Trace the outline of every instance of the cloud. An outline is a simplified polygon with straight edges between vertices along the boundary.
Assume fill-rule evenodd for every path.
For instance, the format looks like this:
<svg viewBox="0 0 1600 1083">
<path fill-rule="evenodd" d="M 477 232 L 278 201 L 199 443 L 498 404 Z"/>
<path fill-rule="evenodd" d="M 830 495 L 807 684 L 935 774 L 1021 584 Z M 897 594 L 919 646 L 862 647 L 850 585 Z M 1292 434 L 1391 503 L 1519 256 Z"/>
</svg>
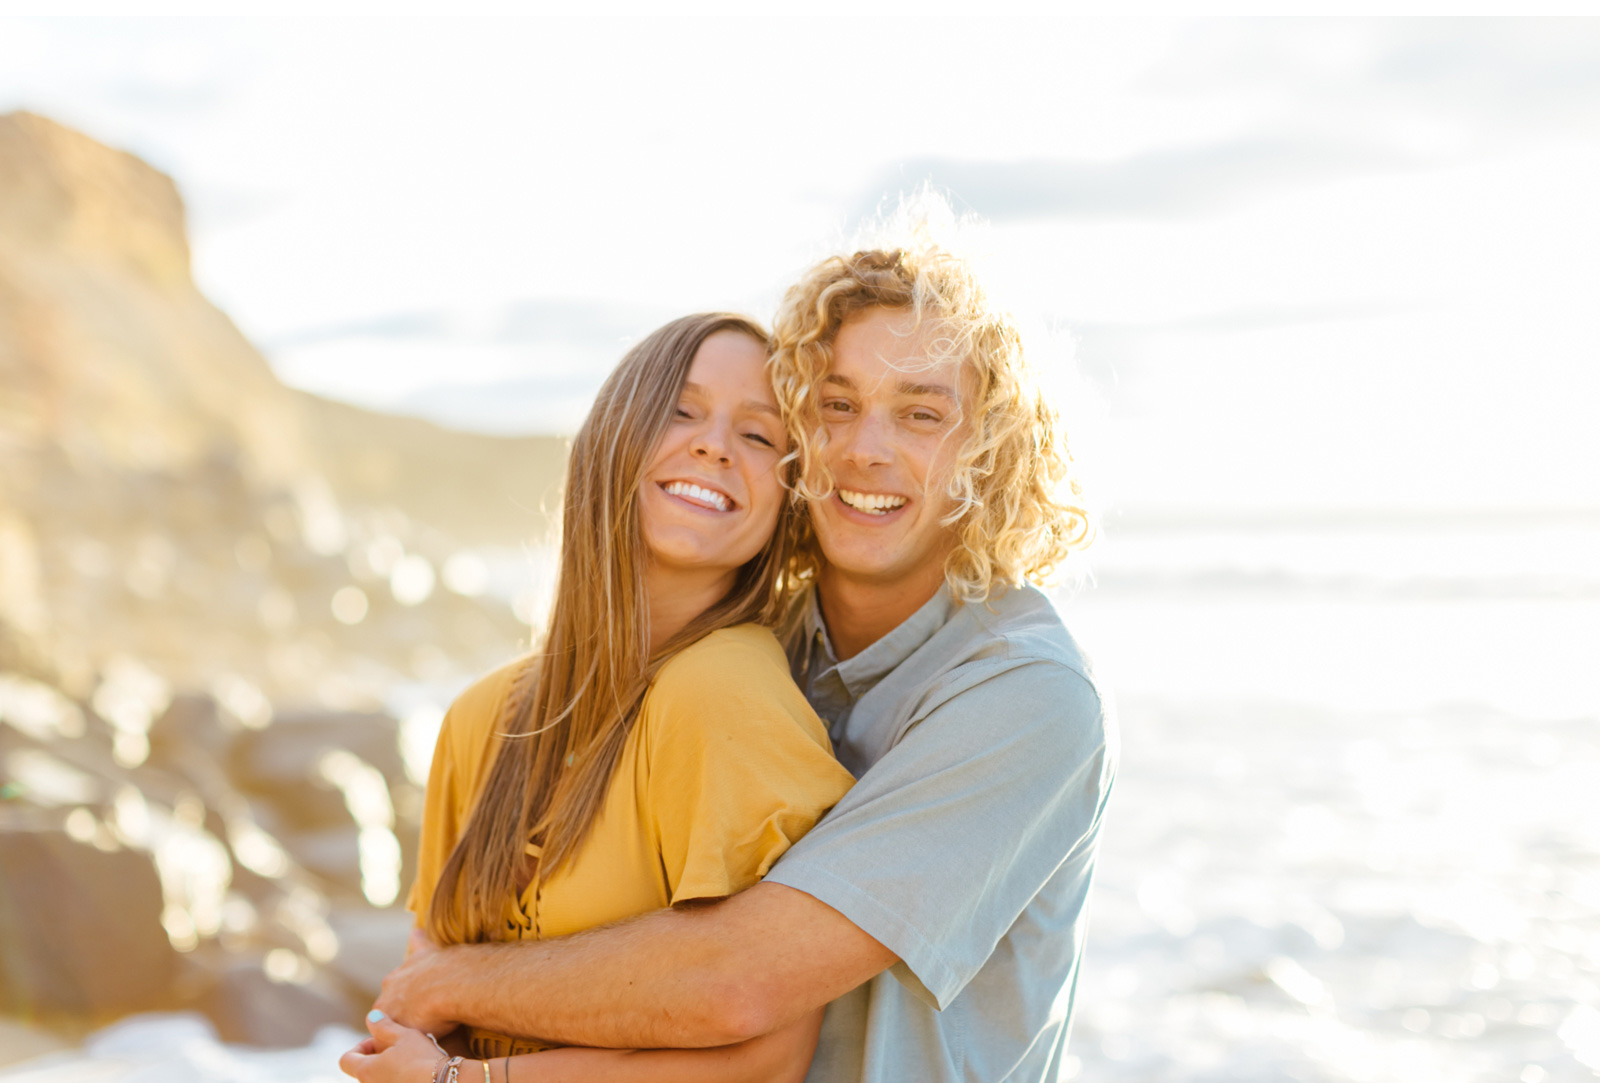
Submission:
<svg viewBox="0 0 1600 1083">
<path fill-rule="evenodd" d="M 642 336 L 668 320 L 673 315 L 651 307 L 610 302 L 553 298 L 535 298 L 516 301 L 504 307 L 494 335 L 496 341 L 522 343 L 568 342 L 613 345 Z"/>
<path fill-rule="evenodd" d="M 1434 25 L 1398 24 L 1390 45 L 1378 54 L 1370 69 L 1371 80 L 1384 93 L 1417 97 L 1438 108 L 1456 111 L 1469 110 L 1487 119 L 1521 124 L 1565 121 L 1585 112 L 1593 119 L 1600 108 L 1600 23 L 1593 20 L 1446 20 Z"/>
<path fill-rule="evenodd" d="M 1377 301 L 1327 304 L 1249 306 L 1152 321 L 1084 321 L 1053 315 L 1047 321 L 1068 330 L 1076 344 L 1074 360 L 1080 374 L 1103 391 L 1115 389 L 1123 380 L 1139 371 L 1148 354 L 1144 347 L 1156 335 L 1234 334 L 1321 324 L 1333 324 L 1403 315 L 1422 311 L 1425 305 L 1406 301 Z M 1196 358 L 1194 351 L 1180 351 L 1179 356 L 1190 362 Z"/>
<path fill-rule="evenodd" d="M 385 405 L 388 410 L 423 418 L 448 427 L 497 435 L 564 434 L 576 431 L 588 411 L 604 377 L 605 370 L 549 378 L 508 380 L 474 385 L 443 384 L 426 387 Z"/>
<path fill-rule="evenodd" d="M 1166 332 L 1212 332 L 1227 333 L 1377 318 L 1419 311 L 1424 306 L 1406 301 L 1385 301 L 1330 304 L 1284 305 L 1259 305 L 1147 322 L 1078 322 L 1062 320 L 1075 334 L 1144 334 Z"/>
<path fill-rule="evenodd" d="M 1144 87 L 1171 97 L 1265 95 L 1291 119 L 1308 118 L 1369 130 L 1400 114 L 1424 115 L 1439 120 L 1464 121 L 1480 134 L 1498 137 L 1520 128 L 1567 125 L 1577 116 L 1600 116 L 1600 21 L 1589 19 L 1455 19 L 1313 20 L 1209 21 L 1190 24 L 1171 58 L 1145 78 Z"/>
<path fill-rule="evenodd" d="M 412 310 L 300 329 L 275 337 L 264 344 L 269 351 L 348 339 L 419 339 L 424 338 L 505 345 L 560 343 L 620 352 L 620 345 L 648 333 L 674 315 L 652 307 L 604 301 L 555 298 L 526 298 L 507 303 L 483 317 L 472 317 L 443 310 Z"/>
<path fill-rule="evenodd" d="M 1213 214 L 1287 190 L 1350 176 L 1408 170 L 1485 152 L 1535 133 L 1600 133 L 1600 20 L 1403 20 L 1388 22 L 1195 23 L 1171 59 L 1141 81 L 1142 90 L 1164 98 L 1229 103 L 1259 117 L 1255 131 L 1231 138 L 1157 147 L 1115 158 L 1050 158 L 988 161 L 934 156 L 909 159 L 878 177 L 857 210 L 867 217 L 880 210 L 883 194 L 911 190 L 926 180 L 953 193 L 958 206 L 999 222 L 1040 219 L 1184 219 Z"/>
<path fill-rule="evenodd" d="M 456 338 L 455 323 L 448 314 L 440 311 L 412 311 L 392 313 L 370 318 L 304 328 L 274 337 L 261 343 L 262 349 L 268 354 L 288 349 L 355 338 L 400 339 L 423 338 Z"/>
<path fill-rule="evenodd" d="M 644 305 L 555 298 L 524 298 L 477 315 L 441 310 L 404 311 L 298 330 L 269 340 L 264 348 L 279 376 L 295 387 L 370 408 L 420 416 L 453 427 L 495 433 L 570 432 L 581 422 L 600 384 L 630 344 L 673 315 Z"/>
<path fill-rule="evenodd" d="M 872 190 L 879 192 L 911 189 L 925 180 L 950 191 L 957 205 L 999 222 L 1033 219 L 1191 218 L 1217 212 L 1280 190 L 1349 175 L 1406 168 L 1411 164 L 1404 156 L 1375 145 L 1346 144 L 1285 136 L 1265 136 L 1172 149 L 1161 149 L 1109 160 L 1063 159 L 1002 162 L 931 158 L 909 160 Z"/>
</svg>

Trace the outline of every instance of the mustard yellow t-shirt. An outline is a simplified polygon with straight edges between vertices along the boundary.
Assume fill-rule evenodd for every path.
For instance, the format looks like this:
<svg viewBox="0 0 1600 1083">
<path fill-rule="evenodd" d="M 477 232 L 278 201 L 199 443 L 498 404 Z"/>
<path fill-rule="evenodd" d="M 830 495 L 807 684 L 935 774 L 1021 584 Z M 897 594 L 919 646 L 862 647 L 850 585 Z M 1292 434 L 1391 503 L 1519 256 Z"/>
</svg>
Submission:
<svg viewBox="0 0 1600 1083">
<path fill-rule="evenodd" d="M 748 624 L 715 631 L 679 653 L 662 668 L 643 700 L 597 820 L 576 856 L 555 876 L 530 883 L 520 900 L 508 900 L 503 940 L 559 937 L 689 900 L 728 896 L 752 885 L 842 797 L 854 779 L 834 758 L 825 728 L 792 680 L 784 653 L 769 630 Z M 508 692 L 527 659 L 497 670 L 464 691 L 447 712 L 436 747 L 427 790 L 417 874 L 407 904 L 421 923 L 440 873 L 466 822 L 498 744 L 492 739 Z M 475 1029 L 472 1038 L 474 1055 L 491 1058 L 544 1047 Z"/>
</svg>

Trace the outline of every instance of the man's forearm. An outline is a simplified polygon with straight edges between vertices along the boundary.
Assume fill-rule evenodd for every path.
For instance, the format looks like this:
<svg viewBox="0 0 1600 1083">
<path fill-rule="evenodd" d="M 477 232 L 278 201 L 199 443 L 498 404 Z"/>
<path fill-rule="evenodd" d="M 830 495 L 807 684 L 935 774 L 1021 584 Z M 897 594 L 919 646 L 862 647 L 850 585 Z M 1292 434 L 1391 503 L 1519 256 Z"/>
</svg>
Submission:
<svg viewBox="0 0 1600 1083">
<path fill-rule="evenodd" d="M 823 1015 L 820 1010 L 781 1030 L 731 1046 L 690 1049 L 640 1049 L 630 1050 L 563 1047 L 512 1059 L 510 1076 L 544 1083 L 802 1083 L 813 1056 Z"/>
<path fill-rule="evenodd" d="M 555 1043 L 615 1048 L 696 1048 L 734 1044 L 786 1026 L 895 963 L 895 957 L 837 912 L 807 895 L 780 886 L 762 884 L 728 900 L 702 907 L 661 911 L 622 923 L 555 940 L 455 947 L 414 956 L 387 978 L 378 1005 L 402 1023 L 427 1029 L 455 1022 Z"/>
<path fill-rule="evenodd" d="M 430 984 L 425 1003 L 430 1015 L 500 1032 L 559 1044 L 619 1048 L 700 1047 L 730 1045 L 749 1036 L 737 1021 L 724 1018 L 724 1006 L 744 999 L 737 990 L 717 989 L 727 968 L 700 915 L 692 911 L 663 911 L 600 929 L 553 940 L 456 946 L 440 952 L 441 970 Z"/>
</svg>

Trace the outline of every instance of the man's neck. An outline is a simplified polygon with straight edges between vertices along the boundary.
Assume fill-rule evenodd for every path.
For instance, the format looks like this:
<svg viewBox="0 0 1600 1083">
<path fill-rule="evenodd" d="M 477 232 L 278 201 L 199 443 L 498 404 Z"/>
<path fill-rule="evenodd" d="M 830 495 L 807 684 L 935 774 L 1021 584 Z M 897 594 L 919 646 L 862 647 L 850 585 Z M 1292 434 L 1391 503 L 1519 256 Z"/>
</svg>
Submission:
<svg viewBox="0 0 1600 1083">
<path fill-rule="evenodd" d="M 944 581 L 942 562 L 937 562 L 917 576 L 884 582 L 855 579 L 825 564 L 818 576 L 817 593 L 829 639 L 837 658 L 841 661 L 855 656 L 892 631 L 915 613 L 937 593 Z"/>
</svg>

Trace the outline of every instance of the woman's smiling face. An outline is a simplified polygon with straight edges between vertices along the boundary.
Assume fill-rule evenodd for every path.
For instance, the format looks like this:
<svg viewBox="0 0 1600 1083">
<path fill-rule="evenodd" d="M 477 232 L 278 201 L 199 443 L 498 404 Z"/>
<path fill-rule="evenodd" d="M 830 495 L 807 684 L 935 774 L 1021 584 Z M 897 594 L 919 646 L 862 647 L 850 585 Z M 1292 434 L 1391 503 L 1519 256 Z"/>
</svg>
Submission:
<svg viewBox="0 0 1600 1083">
<path fill-rule="evenodd" d="M 723 330 L 710 335 L 696 351 L 674 418 L 647 467 L 640 495 L 641 532 L 653 572 L 731 575 L 760 552 L 773 533 L 786 494 L 776 467 L 786 447 L 785 433 L 767 374 L 765 346 L 741 331 Z"/>
</svg>

